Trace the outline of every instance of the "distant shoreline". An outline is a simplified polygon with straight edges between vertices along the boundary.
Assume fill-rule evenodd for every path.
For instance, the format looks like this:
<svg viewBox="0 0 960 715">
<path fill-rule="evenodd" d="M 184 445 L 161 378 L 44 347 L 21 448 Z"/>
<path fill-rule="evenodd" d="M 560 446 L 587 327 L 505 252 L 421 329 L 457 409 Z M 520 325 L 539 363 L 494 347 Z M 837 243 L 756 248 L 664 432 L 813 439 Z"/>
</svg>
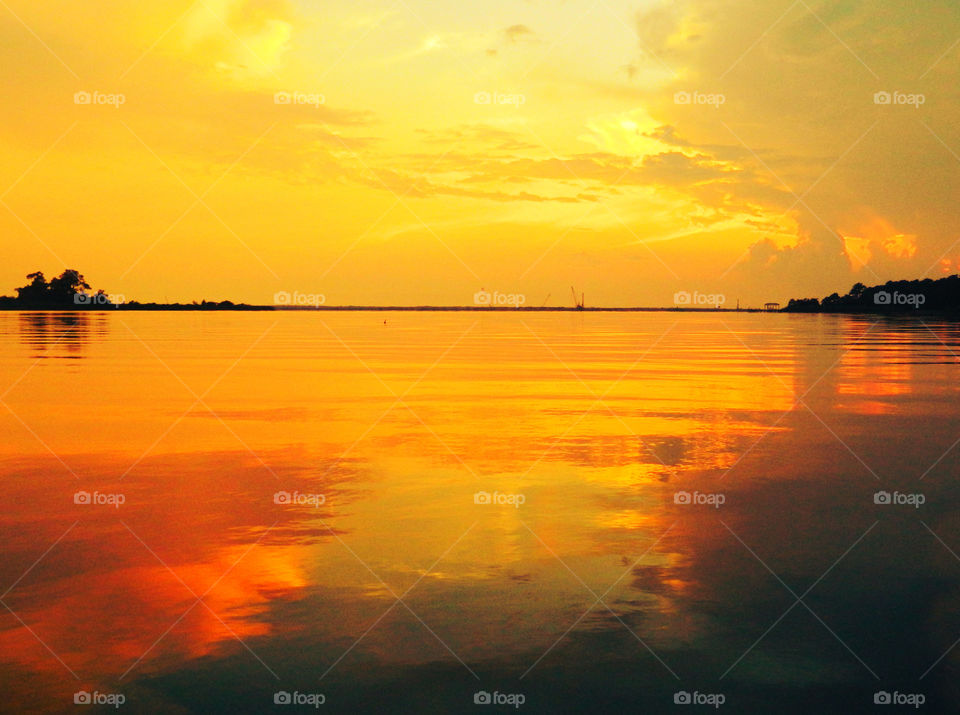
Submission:
<svg viewBox="0 0 960 715">
<path fill-rule="evenodd" d="M 237 304 L 222 307 L 215 304 L 202 305 L 182 304 L 120 304 L 106 307 L 34 307 L 0 306 L 0 311 L 15 312 L 126 312 L 135 311 L 158 312 L 242 312 L 246 311 L 317 312 L 496 312 L 514 313 L 521 312 L 568 312 L 572 313 L 595 312 L 693 312 L 752 313 L 779 312 L 755 308 L 636 307 L 590 307 L 578 308 L 572 307 L 490 306 L 297 306 Z"/>
<path fill-rule="evenodd" d="M 0 306 L 0 312 L 57 313 L 162 312 L 411 312 L 531 313 L 644 313 L 661 312 L 684 313 L 763 313 L 793 315 L 847 315 L 905 317 L 960 317 L 957 311 L 949 310 L 939 311 L 935 310 L 817 311 L 770 310 L 759 308 L 662 307 L 576 307 L 486 306 L 299 306 L 236 304 L 221 306 L 213 302 L 205 305 L 183 304 L 149 304 L 132 303 L 105 307 L 34 307 Z"/>
</svg>

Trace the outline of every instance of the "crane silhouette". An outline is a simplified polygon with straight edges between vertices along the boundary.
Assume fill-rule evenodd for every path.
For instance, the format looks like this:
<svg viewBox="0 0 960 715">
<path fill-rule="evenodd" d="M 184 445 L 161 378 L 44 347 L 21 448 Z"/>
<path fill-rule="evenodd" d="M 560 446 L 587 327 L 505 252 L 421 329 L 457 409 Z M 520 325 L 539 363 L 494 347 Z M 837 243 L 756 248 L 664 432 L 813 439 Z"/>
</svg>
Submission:
<svg viewBox="0 0 960 715">
<path fill-rule="evenodd" d="M 579 299 L 573 286 L 571 286 L 571 293 L 573 298 L 575 309 L 579 310 L 583 310 L 585 305 L 585 294 L 582 292 Z"/>
</svg>

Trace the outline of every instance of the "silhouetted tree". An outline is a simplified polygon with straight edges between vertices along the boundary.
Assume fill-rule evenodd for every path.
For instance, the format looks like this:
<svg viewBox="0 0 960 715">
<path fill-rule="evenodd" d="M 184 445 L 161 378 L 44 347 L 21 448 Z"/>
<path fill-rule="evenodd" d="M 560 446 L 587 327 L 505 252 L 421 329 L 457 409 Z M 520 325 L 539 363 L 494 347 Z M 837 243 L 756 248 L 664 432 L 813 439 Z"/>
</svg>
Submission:
<svg viewBox="0 0 960 715">
<path fill-rule="evenodd" d="M 48 285 L 42 272 L 38 271 L 25 276 L 31 281 L 25 286 L 16 289 L 18 300 L 27 303 L 31 303 L 41 304 L 46 302 L 48 293 Z"/>
<path fill-rule="evenodd" d="M 73 269 L 67 269 L 59 276 L 47 282 L 41 270 L 25 276 L 32 282 L 24 286 L 16 289 L 18 302 L 25 306 L 48 307 L 67 307 L 75 305 L 75 297 L 91 287 L 79 272 Z"/>
<path fill-rule="evenodd" d="M 58 277 L 49 281 L 49 291 L 53 302 L 59 304 L 73 304 L 75 295 L 82 293 L 91 288 L 82 275 L 77 271 L 73 269 L 67 269 Z"/>
<path fill-rule="evenodd" d="M 815 298 L 811 298 L 807 299 L 791 299 L 784 310 L 788 312 L 819 312 L 820 308 L 819 300 Z"/>
<path fill-rule="evenodd" d="M 840 296 L 835 292 L 829 296 L 825 297 L 822 301 L 821 306 L 822 309 L 827 310 L 837 307 L 840 304 L 841 300 Z"/>
<path fill-rule="evenodd" d="M 960 313 L 960 276 L 954 275 L 935 280 L 931 279 L 890 281 L 882 285 L 872 286 L 856 283 L 845 297 L 835 293 L 824 298 L 821 304 L 815 299 L 791 299 L 785 310 L 789 312 L 895 313 L 914 313 L 921 311 Z"/>
</svg>

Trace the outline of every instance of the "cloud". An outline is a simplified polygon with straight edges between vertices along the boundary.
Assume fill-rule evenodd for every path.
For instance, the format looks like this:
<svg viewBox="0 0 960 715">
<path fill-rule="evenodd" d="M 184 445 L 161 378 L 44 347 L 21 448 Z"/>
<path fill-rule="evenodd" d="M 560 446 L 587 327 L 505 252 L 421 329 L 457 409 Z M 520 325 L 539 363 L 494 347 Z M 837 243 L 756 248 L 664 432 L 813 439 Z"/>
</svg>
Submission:
<svg viewBox="0 0 960 715">
<path fill-rule="evenodd" d="M 492 151 L 511 152 L 538 149 L 538 145 L 531 143 L 526 135 L 505 128 L 483 123 L 468 123 L 437 129 L 417 129 L 416 132 L 432 143 L 481 145 L 488 148 Z"/>
<path fill-rule="evenodd" d="M 350 173 L 350 179 L 372 188 L 386 190 L 399 196 L 424 199 L 445 196 L 483 200 L 501 203 L 507 202 L 560 203 L 579 203 L 585 201 L 597 201 L 596 197 L 587 193 L 550 195 L 523 191 L 512 193 L 499 190 L 478 188 L 433 180 L 423 175 L 407 174 L 388 169 L 380 169 L 370 170 L 358 169 Z"/>
<path fill-rule="evenodd" d="M 797 242 L 793 245 L 779 246 L 769 238 L 758 241 L 749 248 L 748 255 L 730 272 L 734 281 L 749 285 L 769 295 L 781 297 L 818 297 L 851 285 L 851 261 L 841 236 L 829 232 L 822 227 L 807 228 L 801 224 Z M 821 281 L 811 282 L 808 276 L 818 272 L 822 277 Z"/>
<path fill-rule="evenodd" d="M 866 216 L 857 221 L 855 225 L 841 232 L 855 271 L 868 266 L 872 271 L 880 264 L 885 264 L 892 269 L 896 264 L 908 264 L 917 255 L 917 236 L 900 232 L 885 218 L 865 212 Z"/>
<path fill-rule="evenodd" d="M 292 10 L 285 0 L 208 0 L 194 6 L 179 25 L 182 43 L 186 50 L 197 58 L 204 57 L 210 66 L 222 72 L 259 75 L 272 74 L 279 66 L 288 49 L 293 31 Z"/>
<path fill-rule="evenodd" d="M 779 210 L 795 228 L 788 247 L 782 235 L 758 240 L 750 266 L 779 270 L 789 264 L 803 282 L 821 293 L 846 265 L 844 284 L 857 273 L 887 279 L 921 274 L 937 263 L 957 237 L 951 197 L 960 193 L 960 174 L 954 154 L 960 146 L 960 91 L 948 78 L 960 68 L 960 54 L 944 54 L 960 31 L 959 19 L 932 12 L 919 14 L 892 0 L 800 3 L 784 14 L 784 8 L 761 8 L 746 0 L 682 0 L 657 4 L 637 17 L 638 49 L 649 66 L 664 61 L 677 72 L 655 87 L 641 87 L 645 109 L 659 125 L 645 136 L 676 147 L 685 154 L 699 153 L 740 168 L 726 193 L 722 181 L 693 186 L 688 191 L 707 206 L 750 203 L 761 223 L 769 223 Z M 873 104 L 874 91 L 897 91 L 926 94 L 926 104 L 908 113 Z M 672 99 L 677 90 L 724 94 L 726 101 L 720 110 L 678 105 Z"/>
</svg>

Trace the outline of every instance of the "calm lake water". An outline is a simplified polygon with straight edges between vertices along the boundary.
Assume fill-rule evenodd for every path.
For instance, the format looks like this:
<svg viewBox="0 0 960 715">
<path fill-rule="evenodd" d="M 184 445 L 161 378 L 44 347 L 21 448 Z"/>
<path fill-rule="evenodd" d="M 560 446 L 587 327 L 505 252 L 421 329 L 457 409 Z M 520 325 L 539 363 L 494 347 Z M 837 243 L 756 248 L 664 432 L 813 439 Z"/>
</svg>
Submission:
<svg viewBox="0 0 960 715">
<path fill-rule="evenodd" d="M 517 712 L 704 712 L 871 712 L 884 697 L 941 712 L 960 706 L 960 494 L 956 482 L 960 460 L 960 329 L 953 323 L 803 315 L 639 313 L 129 313 L 50 314 L 0 313 L 0 544 L 0 711 L 76 712 L 75 694 L 127 712 L 292 712 L 301 708 L 340 712 L 504 712 L 522 700 Z M 500 707 L 474 704 L 488 694 Z"/>
</svg>

